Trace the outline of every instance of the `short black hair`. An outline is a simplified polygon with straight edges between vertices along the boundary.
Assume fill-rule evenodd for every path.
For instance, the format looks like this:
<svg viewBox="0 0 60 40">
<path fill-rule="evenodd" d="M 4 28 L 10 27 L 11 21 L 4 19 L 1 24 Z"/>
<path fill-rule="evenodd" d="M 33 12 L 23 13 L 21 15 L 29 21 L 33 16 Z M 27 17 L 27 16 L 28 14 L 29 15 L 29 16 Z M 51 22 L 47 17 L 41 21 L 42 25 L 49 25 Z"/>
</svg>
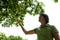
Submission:
<svg viewBox="0 0 60 40">
<path fill-rule="evenodd" d="M 40 16 L 43 16 L 45 18 L 46 24 L 49 22 L 49 18 L 47 14 L 40 14 Z"/>
</svg>

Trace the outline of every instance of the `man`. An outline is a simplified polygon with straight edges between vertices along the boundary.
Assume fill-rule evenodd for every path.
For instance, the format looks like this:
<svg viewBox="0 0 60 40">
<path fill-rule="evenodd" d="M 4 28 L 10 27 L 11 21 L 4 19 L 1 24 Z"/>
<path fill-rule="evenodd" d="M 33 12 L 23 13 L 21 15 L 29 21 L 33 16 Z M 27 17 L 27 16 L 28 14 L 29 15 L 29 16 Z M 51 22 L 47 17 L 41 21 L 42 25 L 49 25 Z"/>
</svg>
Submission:
<svg viewBox="0 0 60 40">
<path fill-rule="evenodd" d="M 55 27 L 56 26 L 50 25 L 48 24 L 49 20 L 48 15 L 44 14 L 40 14 L 39 19 L 40 24 L 41 23 L 40 27 L 29 31 L 26 31 L 23 27 L 20 20 L 18 20 L 18 22 L 22 29 L 25 34 L 35 34 L 33 33 L 37 34 L 37 39 L 40 40 L 53 40 L 54 37 L 55 40 L 59 40 L 59 36 L 58 31 Z"/>
</svg>

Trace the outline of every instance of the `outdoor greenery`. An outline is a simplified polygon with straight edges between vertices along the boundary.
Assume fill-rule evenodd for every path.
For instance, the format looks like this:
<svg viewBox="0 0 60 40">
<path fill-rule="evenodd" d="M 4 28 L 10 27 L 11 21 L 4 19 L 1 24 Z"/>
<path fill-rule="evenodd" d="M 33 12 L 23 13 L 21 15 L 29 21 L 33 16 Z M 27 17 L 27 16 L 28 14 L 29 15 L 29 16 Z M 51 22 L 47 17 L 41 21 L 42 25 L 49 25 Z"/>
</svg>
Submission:
<svg viewBox="0 0 60 40">
<path fill-rule="evenodd" d="M 0 32 L 0 40 L 25 40 L 23 38 L 19 36 L 16 36 L 10 35 L 8 38 L 4 33 Z"/>
<path fill-rule="evenodd" d="M 23 23 L 24 18 L 27 13 L 34 16 L 38 14 L 44 13 L 44 8 L 43 10 L 44 4 L 43 2 L 39 2 L 36 0 L 0 0 L 0 25 L 1 23 L 3 27 L 9 27 L 13 25 L 19 26 L 18 25 L 17 21 L 18 17 L 21 19 L 23 25 L 24 25 L 24 21 Z M 56 3 L 59 1 L 57 0 L 52 0 Z"/>
</svg>

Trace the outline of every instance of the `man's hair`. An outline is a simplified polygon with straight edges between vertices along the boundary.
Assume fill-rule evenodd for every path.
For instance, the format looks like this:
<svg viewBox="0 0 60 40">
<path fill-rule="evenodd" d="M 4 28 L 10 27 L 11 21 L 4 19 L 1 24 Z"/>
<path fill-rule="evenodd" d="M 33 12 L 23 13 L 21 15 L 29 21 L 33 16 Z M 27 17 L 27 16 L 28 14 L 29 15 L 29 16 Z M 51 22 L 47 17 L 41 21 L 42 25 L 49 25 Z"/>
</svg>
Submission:
<svg viewBox="0 0 60 40">
<path fill-rule="evenodd" d="M 43 16 L 45 18 L 46 24 L 49 22 L 49 18 L 47 14 L 40 14 L 40 16 Z"/>
</svg>

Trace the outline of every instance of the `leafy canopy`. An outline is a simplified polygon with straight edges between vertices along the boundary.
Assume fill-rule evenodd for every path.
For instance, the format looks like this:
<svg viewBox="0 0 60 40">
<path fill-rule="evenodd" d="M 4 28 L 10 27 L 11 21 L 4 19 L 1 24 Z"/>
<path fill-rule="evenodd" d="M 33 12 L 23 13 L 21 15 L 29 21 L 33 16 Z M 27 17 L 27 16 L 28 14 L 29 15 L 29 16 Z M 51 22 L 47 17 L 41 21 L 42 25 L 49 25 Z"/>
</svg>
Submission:
<svg viewBox="0 0 60 40">
<path fill-rule="evenodd" d="M 5 34 L 5 33 L 0 32 L 0 40 L 23 40 L 23 38 L 19 36 L 16 36 L 10 35 L 8 38 Z"/>
<path fill-rule="evenodd" d="M 38 14 L 44 13 L 44 8 L 43 10 L 44 3 L 43 2 L 39 2 L 36 0 L 0 0 L 0 24 L 2 24 L 2 26 L 7 27 L 9 27 L 13 25 L 13 24 L 17 26 L 18 26 L 18 25 L 17 21 L 18 17 L 22 20 L 22 24 L 25 25 L 23 24 L 24 22 L 23 21 L 25 16 L 27 13 L 34 16 Z M 53 0 L 54 2 L 58 2 L 58 0 Z"/>
</svg>

